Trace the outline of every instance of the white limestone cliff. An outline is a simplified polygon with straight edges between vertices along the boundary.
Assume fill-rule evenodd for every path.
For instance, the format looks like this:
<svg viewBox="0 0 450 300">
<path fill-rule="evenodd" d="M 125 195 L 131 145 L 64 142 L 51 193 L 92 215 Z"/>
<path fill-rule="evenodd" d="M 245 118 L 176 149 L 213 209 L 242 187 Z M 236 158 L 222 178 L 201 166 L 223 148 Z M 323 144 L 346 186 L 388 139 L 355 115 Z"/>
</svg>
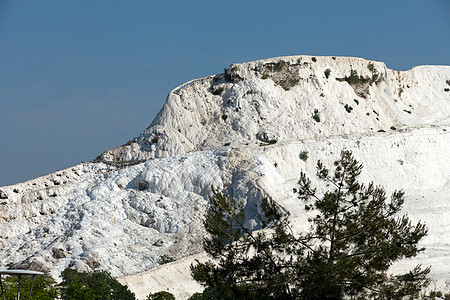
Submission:
<svg viewBox="0 0 450 300">
<path fill-rule="evenodd" d="M 394 266 L 393 271 L 404 269 L 417 262 L 432 266 L 431 276 L 437 288 L 450 290 L 447 274 L 450 263 L 450 222 L 446 217 L 450 212 L 450 66 L 421 66 L 402 72 L 390 70 L 382 63 L 359 58 L 292 56 L 231 65 L 226 73 L 191 81 L 171 91 L 165 104 L 150 126 L 130 143 L 105 152 L 92 162 L 82 164 L 25 182 L 0 188 L 0 267 L 22 267 L 42 270 L 57 278 L 64 268 L 73 267 L 86 271 L 99 268 L 108 270 L 127 284 L 143 300 L 150 291 L 169 290 L 182 300 L 201 288 L 190 279 L 188 265 L 196 258 L 203 257 L 200 242 L 204 232 L 201 222 L 212 186 L 222 189 L 246 205 L 247 225 L 258 230 L 258 223 L 254 217 L 262 194 L 269 195 L 292 214 L 292 221 L 297 230 L 307 230 L 305 211 L 292 192 L 301 170 L 314 178 L 317 159 L 330 165 L 344 147 L 352 150 L 356 158 L 364 164 L 363 180 L 383 185 L 390 191 L 402 188 L 407 195 L 404 210 L 414 221 L 423 220 L 429 228 L 429 234 L 421 243 L 428 249 L 417 258 Z M 163 254 L 175 258 L 175 262 L 159 266 Z M 309 157 L 305 162 L 298 154 L 306 151 Z M 174 273 L 179 277 L 179 284 L 174 285 Z"/>
</svg>

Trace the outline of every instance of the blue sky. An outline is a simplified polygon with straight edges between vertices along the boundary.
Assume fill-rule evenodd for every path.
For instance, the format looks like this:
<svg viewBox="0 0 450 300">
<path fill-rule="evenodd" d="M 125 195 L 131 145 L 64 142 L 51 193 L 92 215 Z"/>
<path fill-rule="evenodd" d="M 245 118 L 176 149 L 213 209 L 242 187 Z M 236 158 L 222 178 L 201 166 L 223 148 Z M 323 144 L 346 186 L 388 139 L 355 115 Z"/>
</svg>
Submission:
<svg viewBox="0 0 450 300">
<path fill-rule="evenodd" d="M 163 104 L 167 94 L 172 88 L 188 80 L 222 72 L 232 63 L 285 55 L 309 54 L 313 55 L 356 56 L 385 62 L 390 68 L 401 70 L 424 64 L 450 65 L 450 0 L 308 1 L 229 0 L 225 1 L 148 1 L 82 0 L 72 1 L 50 0 L 0 0 L 0 186 L 20 182 L 92 159 L 107 149 L 120 145 L 136 136 L 149 125 Z"/>
</svg>

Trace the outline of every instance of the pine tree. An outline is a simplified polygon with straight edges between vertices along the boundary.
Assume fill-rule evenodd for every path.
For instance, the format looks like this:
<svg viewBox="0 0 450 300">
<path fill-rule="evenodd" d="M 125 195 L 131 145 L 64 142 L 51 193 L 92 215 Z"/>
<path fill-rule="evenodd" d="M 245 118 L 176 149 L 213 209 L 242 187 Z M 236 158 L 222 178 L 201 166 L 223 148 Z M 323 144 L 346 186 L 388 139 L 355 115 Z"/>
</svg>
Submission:
<svg viewBox="0 0 450 300">
<path fill-rule="evenodd" d="M 209 235 L 203 242 L 204 250 L 214 258 L 214 262 L 198 263 L 191 266 L 193 278 L 207 287 L 203 295 L 196 295 L 197 299 L 209 299 L 208 295 L 218 295 L 222 299 L 345 299 L 388 299 L 415 298 L 428 281 L 429 268 L 422 269 L 420 265 L 405 274 L 389 275 L 388 270 L 393 263 L 403 258 L 413 257 L 424 249 L 418 247 L 418 242 L 428 231 L 422 222 L 413 225 L 407 216 L 398 216 L 404 201 L 404 192 L 395 190 L 389 200 L 384 189 L 371 183 L 366 185 L 357 182 L 363 166 L 353 158 L 351 151 L 343 150 L 339 160 L 335 161 L 333 174 L 319 161 L 317 165 L 317 177 L 329 186 L 329 190 L 322 194 L 310 186 L 311 182 L 302 171 L 295 193 L 314 217 L 310 218 L 311 230 L 307 233 L 294 233 L 289 223 L 288 214 L 282 214 L 274 201 L 266 198 L 262 201 L 263 215 L 259 216 L 261 223 L 267 228 L 253 233 L 243 225 L 245 217 L 242 205 L 214 190 L 204 224 Z"/>
</svg>

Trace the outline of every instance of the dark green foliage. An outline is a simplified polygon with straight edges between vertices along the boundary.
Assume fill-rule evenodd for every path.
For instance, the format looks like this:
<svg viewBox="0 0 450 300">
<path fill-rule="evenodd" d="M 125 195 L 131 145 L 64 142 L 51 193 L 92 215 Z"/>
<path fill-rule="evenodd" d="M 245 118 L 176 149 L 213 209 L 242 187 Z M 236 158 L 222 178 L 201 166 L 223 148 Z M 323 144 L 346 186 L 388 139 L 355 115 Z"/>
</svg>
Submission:
<svg viewBox="0 0 450 300">
<path fill-rule="evenodd" d="M 68 300 L 92 299 L 131 300 L 135 299 L 135 295 L 125 286 L 121 284 L 106 271 L 95 271 L 87 273 L 81 273 L 73 269 L 65 269 L 61 274 L 63 280 L 60 285 L 61 289 L 61 298 Z"/>
<path fill-rule="evenodd" d="M 348 82 L 350 85 L 355 84 L 363 84 L 371 82 L 369 77 L 358 76 L 357 71 L 352 69 L 350 72 L 350 76 L 346 76 L 343 78 L 336 78 L 336 80 L 343 82 L 341 81 L 345 81 Z"/>
<path fill-rule="evenodd" d="M 193 278 L 207 287 L 203 296 L 196 295 L 191 299 L 212 299 L 206 295 L 220 295 L 220 299 L 263 299 L 272 298 L 283 299 L 287 297 L 286 291 L 289 287 L 287 281 L 288 270 L 278 265 L 280 261 L 289 261 L 289 258 L 277 257 L 274 261 L 274 255 L 277 250 L 277 246 L 284 236 L 277 237 L 275 241 L 262 233 L 252 233 L 244 225 L 245 217 L 242 204 L 237 203 L 213 189 L 213 195 L 210 199 L 211 205 L 207 213 L 204 224 L 209 236 L 204 239 L 203 247 L 207 253 L 218 261 L 218 265 L 209 262 L 190 265 Z M 274 202 L 264 197 L 261 205 L 264 211 L 264 216 L 257 216 L 263 226 L 278 223 L 275 227 L 280 232 L 285 232 L 286 217 L 281 217 Z M 256 255 L 252 256 L 247 255 L 250 249 L 256 250 Z M 280 287 L 280 281 L 284 283 Z"/>
<path fill-rule="evenodd" d="M 175 261 L 176 260 L 172 257 L 166 254 L 164 254 L 160 256 L 159 263 L 161 265 Z"/>
<path fill-rule="evenodd" d="M 347 104 L 344 105 L 345 110 L 349 113 L 352 113 L 350 112 L 354 109 L 352 107 Z"/>
<path fill-rule="evenodd" d="M 46 276 L 41 275 L 35 277 L 34 284 L 31 276 L 21 276 L 20 283 L 20 299 L 28 299 L 30 294 L 30 289 L 32 285 L 31 300 L 49 300 L 58 298 L 59 294 L 54 282 L 51 278 Z M 2 285 L 4 290 L 4 294 L 6 299 L 17 299 L 18 285 L 18 276 L 6 276 L 2 275 Z"/>
<path fill-rule="evenodd" d="M 326 69 L 324 72 L 325 75 L 327 79 L 328 79 L 331 73 L 331 70 L 330 69 Z"/>
<path fill-rule="evenodd" d="M 276 139 L 272 139 L 266 142 L 269 144 L 273 144 L 277 143 L 277 140 Z"/>
<path fill-rule="evenodd" d="M 287 91 L 289 90 L 293 87 L 299 83 L 299 78 L 293 76 L 283 80 L 279 81 L 279 85 L 281 85 L 283 89 Z"/>
<path fill-rule="evenodd" d="M 445 93 L 446 92 L 449 92 L 450 90 L 450 88 L 444 88 Z"/>
<path fill-rule="evenodd" d="M 427 232 L 426 227 L 420 222 L 413 226 L 407 216 L 397 217 L 404 202 L 404 193 L 400 191 L 395 191 L 388 200 L 384 189 L 371 183 L 367 186 L 359 183 L 357 179 L 363 167 L 353 157 L 350 151 L 343 150 L 340 159 L 334 163 L 335 169 L 332 174 L 319 160 L 317 167 L 318 178 L 331 185 L 332 189 L 320 197 L 311 186 L 311 181 L 302 173 L 300 178 L 298 196 L 300 200 L 304 201 L 317 211 L 317 215 L 310 220 L 312 224 L 312 232 L 306 236 L 328 242 L 327 245 L 322 245 L 316 248 L 307 258 L 307 264 L 313 265 L 322 271 L 311 275 L 323 274 L 319 281 L 325 286 L 329 287 L 331 295 L 336 293 L 362 299 L 378 297 L 382 299 L 400 299 L 404 296 L 415 296 L 428 282 L 426 276 L 430 269 L 422 270 L 419 266 L 405 274 L 387 277 L 387 270 L 392 263 L 400 259 L 414 256 L 423 249 L 417 247 L 417 243 Z"/>
<path fill-rule="evenodd" d="M 209 236 L 204 239 L 203 245 L 206 252 L 216 260 L 217 264 L 209 262 L 190 265 L 193 278 L 206 287 L 204 293 L 194 295 L 191 299 L 376 299 L 399 299 L 416 297 L 421 289 L 428 284 L 429 268 L 423 269 L 419 266 L 404 274 L 388 275 L 388 268 L 396 261 L 414 256 L 423 249 L 417 247 L 418 242 L 428 231 L 422 223 L 412 224 L 407 216 L 398 217 L 404 201 L 404 192 L 396 191 L 388 198 L 383 188 L 372 183 L 365 185 L 358 182 L 362 167 L 353 157 L 350 151 L 343 150 L 339 159 L 334 164 L 334 170 L 329 170 L 319 160 L 317 164 L 317 177 L 331 188 L 323 193 L 318 193 L 304 173 L 300 173 L 299 188 L 294 191 L 307 210 L 313 212 L 309 220 L 312 229 L 307 233 L 294 233 L 289 224 L 288 215 L 280 213 L 279 207 L 271 200 L 263 198 L 261 206 L 264 215 L 257 215 L 263 227 L 271 228 L 270 232 L 264 231 L 252 232 L 244 226 L 245 217 L 242 205 L 214 190 L 204 224 Z"/>
<path fill-rule="evenodd" d="M 232 82 L 232 79 L 231 74 L 228 73 L 228 69 L 224 68 L 224 77 L 225 81 L 230 82 Z"/>
<path fill-rule="evenodd" d="M 355 99 L 354 98 L 354 102 L 358 105 L 359 105 L 359 100 Z"/>
<path fill-rule="evenodd" d="M 224 89 L 223 87 L 218 87 L 216 90 L 212 85 L 209 90 L 210 90 L 210 92 L 214 95 L 221 95 L 223 93 Z"/>
<path fill-rule="evenodd" d="M 367 68 L 368 66 L 368 68 L 372 73 L 373 74 L 377 72 L 373 63 L 369 62 Z"/>
<path fill-rule="evenodd" d="M 229 115 L 223 114 L 221 118 L 225 121 L 227 120 L 228 116 Z"/>
<path fill-rule="evenodd" d="M 390 129 L 392 130 L 396 130 L 396 127 L 395 126 L 391 126 Z"/>
<path fill-rule="evenodd" d="M 274 67 L 274 71 L 279 71 L 284 70 L 282 69 L 286 66 L 286 62 L 283 60 L 281 60 L 277 62 Z"/>
<path fill-rule="evenodd" d="M 336 57 L 333 56 L 332 59 L 335 60 L 336 60 Z"/>
<path fill-rule="evenodd" d="M 314 111 L 314 113 L 312 117 L 316 122 L 320 122 L 321 121 L 320 117 L 319 112 L 316 108 Z"/>
<path fill-rule="evenodd" d="M 380 132 L 382 133 L 387 131 L 384 131 L 386 130 L 381 129 L 377 131 Z"/>
<path fill-rule="evenodd" d="M 403 111 L 409 114 L 413 113 L 409 110 L 406 110 L 404 109 Z"/>
<path fill-rule="evenodd" d="M 349 83 L 347 84 L 354 85 L 364 85 L 366 84 L 370 85 L 374 83 L 378 84 L 382 81 L 382 77 L 379 76 L 373 64 L 369 63 L 368 67 L 371 72 L 372 72 L 372 76 L 371 77 L 367 76 L 365 77 L 361 75 L 358 75 L 357 71 L 352 69 L 351 68 L 350 75 L 342 78 L 337 78 L 335 79 L 341 82 L 345 81 Z"/>
<path fill-rule="evenodd" d="M 299 156 L 300 159 L 306 162 L 308 158 L 308 152 L 306 151 L 302 151 Z"/>
<path fill-rule="evenodd" d="M 165 291 L 159 291 L 161 292 L 151 293 L 147 296 L 146 300 L 175 300 L 175 298 L 173 294 Z"/>
<path fill-rule="evenodd" d="M 316 57 L 312 57 L 312 61 L 315 62 L 317 61 L 317 58 Z"/>
</svg>

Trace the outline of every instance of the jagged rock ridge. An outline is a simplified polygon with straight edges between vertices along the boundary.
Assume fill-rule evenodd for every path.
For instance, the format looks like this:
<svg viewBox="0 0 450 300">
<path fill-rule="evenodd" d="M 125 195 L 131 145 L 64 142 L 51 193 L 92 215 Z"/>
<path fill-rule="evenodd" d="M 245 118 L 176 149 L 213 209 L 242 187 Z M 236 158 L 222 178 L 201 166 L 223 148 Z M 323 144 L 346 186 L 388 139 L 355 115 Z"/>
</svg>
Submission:
<svg viewBox="0 0 450 300">
<path fill-rule="evenodd" d="M 0 188 L 0 266 L 24 267 L 47 271 L 55 277 L 66 267 L 75 267 L 81 270 L 106 269 L 126 283 L 143 299 L 149 292 L 168 289 L 182 299 L 200 287 L 191 282 L 188 267 L 193 255 L 201 251 L 202 215 L 206 209 L 211 186 L 222 189 L 246 205 L 247 225 L 256 230 L 259 225 L 255 218 L 261 195 L 266 193 L 292 214 L 292 221 L 297 230 L 307 230 L 305 212 L 292 193 L 301 170 L 313 178 L 317 158 L 330 165 L 342 148 L 350 149 L 365 167 L 362 179 L 382 184 L 390 190 L 402 188 L 406 193 L 405 211 L 415 220 L 422 219 L 430 226 L 430 234 L 423 242 L 428 250 L 419 259 L 424 265 L 433 264 L 432 276 L 442 289 L 450 262 L 445 253 L 449 251 L 450 225 L 445 216 L 450 212 L 450 158 L 446 154 L 450 152 L 450 66 L 420 66 L 404 72 L 390 70 L 382 63 L 358 58 L 294 56 L 276 58 L 232 65 L 225 73 L 191 81 L 171 91 L 163 108 L 149 127 L 140 136 L 126 144 L 101 154 L 95 162 L 82 164 L 25 182 Z M 172 256 L 179 261 L 156 268 L 162 255 Z M 412 260 L 394 268 L 400 269 L 417 261 Z M 306 161 L 299 155 L 307 151 L 309 157 Z M 177 285 L 169 278 L 177 273 Z"/>
</svg>

